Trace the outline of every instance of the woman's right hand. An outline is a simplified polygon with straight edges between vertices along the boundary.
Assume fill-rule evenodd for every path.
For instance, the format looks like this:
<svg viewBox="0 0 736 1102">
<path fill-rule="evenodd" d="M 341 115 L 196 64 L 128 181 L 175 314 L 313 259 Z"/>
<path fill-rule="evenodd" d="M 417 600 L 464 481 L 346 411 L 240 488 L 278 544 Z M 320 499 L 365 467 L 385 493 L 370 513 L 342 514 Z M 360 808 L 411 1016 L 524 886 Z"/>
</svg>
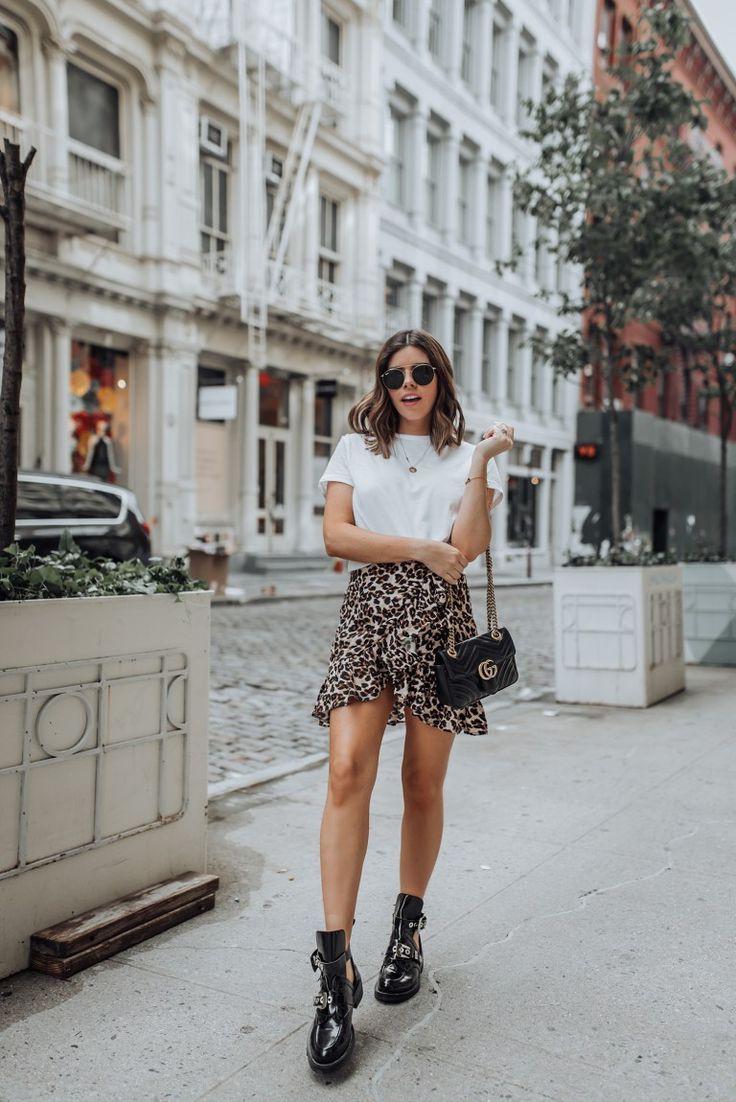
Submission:
<svg viewBox="0 0 736 1102">
<path fill-rule="evenodd" d="M 468 564 L 468 560 L 459 549 L 446 542 L 433 540 L 427 540 L 420 543 L 417 553 L 417 559 L 439 576 L 448 582 L 455 583 L 461 578 L 465 568 Z"/>
</svg>

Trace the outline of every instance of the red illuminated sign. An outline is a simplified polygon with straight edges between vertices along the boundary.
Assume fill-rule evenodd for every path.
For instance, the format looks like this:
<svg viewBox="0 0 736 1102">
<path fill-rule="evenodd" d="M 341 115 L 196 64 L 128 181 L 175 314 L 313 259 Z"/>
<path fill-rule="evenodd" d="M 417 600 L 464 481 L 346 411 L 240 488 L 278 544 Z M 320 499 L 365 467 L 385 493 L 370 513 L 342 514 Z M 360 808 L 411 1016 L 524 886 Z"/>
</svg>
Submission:
<svg viewBox="0 0 736 1102">
<path fill-rule="evenodd" d="M 593 443 L 591 444 L 575 444 L 575 455 L 577 459 L 586 460 L 595 460 L 598 456 L 599 448 L 598 444 Z"/>
</svg>

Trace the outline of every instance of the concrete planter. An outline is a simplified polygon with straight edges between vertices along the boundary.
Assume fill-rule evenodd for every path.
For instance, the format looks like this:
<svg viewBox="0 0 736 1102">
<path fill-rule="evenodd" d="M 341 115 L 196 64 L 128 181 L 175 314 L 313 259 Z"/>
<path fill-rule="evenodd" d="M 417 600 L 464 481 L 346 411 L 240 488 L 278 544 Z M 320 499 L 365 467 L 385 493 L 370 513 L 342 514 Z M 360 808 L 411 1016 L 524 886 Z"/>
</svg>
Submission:
<svg viewBox="0 0 736 1102">
<path fill-rule="evenodd" d="M 556 697 L 559 701 L 646 707 L 683 689 L 685 685 L 682 615 L 682 572 L 679 565 L 650 567 L 565 567 L 554 572 L 555 670 Z"/>
<path fill-rule="evenodd" d="M 27 967 L 31 932 L 188 870 L 203 872 L 206 864 L 207 745 L 210 594 L 199 592 L 173 596 L 165 595 L 0 602 L 0 978 Z"/>
<path fill-rule="evenodd" d="M 689 663 L 736 666 L 736 563 L 732 562 L 716 563 L 682 563 L 683 575 L 685 660 Z"/>
</svg>

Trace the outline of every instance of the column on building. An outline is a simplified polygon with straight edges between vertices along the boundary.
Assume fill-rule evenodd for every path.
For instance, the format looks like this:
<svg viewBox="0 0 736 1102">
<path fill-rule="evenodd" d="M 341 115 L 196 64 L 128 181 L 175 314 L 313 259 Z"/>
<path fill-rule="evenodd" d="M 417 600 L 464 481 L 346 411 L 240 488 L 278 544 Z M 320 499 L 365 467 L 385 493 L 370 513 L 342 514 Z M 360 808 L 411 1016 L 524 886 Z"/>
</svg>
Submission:
<svg viewBox="0 0 736 1102">
<path fill-rule="evenodd" d="M 259 413 L 259 370 L 256 365 L 248 364 L 245 368 L 244 384 L 241 389 L 241 402 L 239 414 L 239 421 L 241 437 L 241 467 L 238 539 L 241 549 L 248 551 L 255 549 L 256 531 L 256 519 L 258 503 L 258 435 Z"/>
<path fill-rule="evenodd" d="M 438 302 L 437 337 L 450 359 L 452 359 L 454 338 L 454 316 L 456 293 L 448 287 L 440 294 Z"/>
<path fill-rule="evenodd" d="M 492 35 L 494 6 L 494 0 L 478 0 L 476 6 L 476 19 L 474 31 L 474 57 L 473 90 L 478 100 L 485 110 L 490 101 L 492 61 L 491 53 L 492 49 Z"/>
<path fill-rule="evenodd" d="M 551 482 L 551 462 L 552 448 L 546 445 L 542 450 L 542 472 L 539 489 L 538 536 L 538 547 L 545 565 L 551 565 L 550 528 Z"/>
<path fill-rule="evenodd" d="M 143 104 L 143 139 L 145 151 L 145 160 L 144 187 L 142 213 L 142 245 L 144 256 L 154 258 L 160 255 L 159 226 L 159 197 L 158 193 L 159 181 L 158 169 L 159 155 L 159 125 L 157 104 L 146 99 Z"/>
<path fill-rule="evenodd" d="M 508 402 L 507 390 L 510 314 L 505 310 L 498 313 L 494 329 L 494 339 L 492 374 L 494 385 L 492 399 L 497 408 L 498 416 L 504 416 Z"/>
<path fill-rule="evenodd" d="M 418 105 L 409 117 L 408 124 L 409 134 L 407 176 L 408 187 L 407 206 L 411 226 L 417 230 L 424 220 L 425 181 L 424 177 L 425 149 L 428 114 L 422 106 Z"/>
<path fill-rule="evenodd" d="M 502 90 L 501 111 L 502 118 L 509 127 L 515 127 L 518 74 L 518 59 L 520 36 L 520 25 L 516 20 L 512 20 L 508 25 L 503 37 L 504 60 L 501 69 Z"/>
<path fill-rule="evenodd" d="M 48 61 L 50 97 L 50 119 L 52 134 L 52 141 L 48 153 L 49 161 L 47 170 L 49 184 L 52 190 L 67 193 L 69 189 L 68 154 L 68 93 L 66 57 L 61 47 L 50 40 L 46 45 Z"/>
<path fill-rule="evenodd" d="M 407 304 L 407 315 L 409 327 L 417 329 L 421 328 L 422 320 L 422 298 L 423 294 L 424 280 L 415 273 L 408 282 L 406 288 Z"/>
<path fill-rule="evenodd" d="M 528 321 L 525 321 L 521 333 L 519 351 L 519 365 L 520 375 L 517 392 L 519 396 L 519 405 L 525 415 L 531 406 L 531 384 L 533 351 L 529 341 L 532 333 L 532 329 Z"/>
<path fill-rule="evenodd" d="M 508 460 L 509 452 L 504 452 L 495 457 L 504 494 L 504 501 L 491 512 L 492 533 L 491 548 L 495 563 L 503 562 L 507 546 L 508 484 Z"/>
<path fill-rule="evenodd" d="M 319 178 L 317 170 L 311 166 L 307 171 L 303 198 L 304 222 L 303 249 L 304 279 L 301 294 L 314 311 L 317 306 L 317 284 L 319 249 L 320 217 L 320 201 Z M 287 286 L 291 287 L 291 281 L 287 279 Z"/>
<path fill-rule="evenodd" d="M 429 8 L 429 0 L 415 0 L 415 2 L 409 6 L 412 14 L 413 20 L 412 35 L 416 52 L 420 58 L 424 58 L 428 51 L 428 30 Z"/>
<path fill-rule="evenodd" d="M 457 238 L 457 215 L 459 159 L 459 139 L 457 133 L 449 129 L 443 142 L 442 175 L 442 182 L 441 203 L 443 204 L 442 221 L 443 236 L 445 243 L 453 245 Z"/>
<path fill-rule="evenodd" d="M 358 241 L 354 256 L 350 284 L 353 288 L 355 308 L 355 316 L 360 329 L 371 331 L 382 308 L 382 297 L 385 280 L 384 274 L 373 264 L 360 262 L 361 258 L 374 257 L 373 243 L 377 240 L 379 225 L 379 212 L 377 195 L 372 191 L 364 191 L 355 200 L 355 225 L 356 233 L 343 234 L 343 250 L 346 240 Z"/>
<path fill-rule="evenodd" d="M 316 390 L 314 377 L 307 376 L 301 382 L 300 457 L 298 496 L 298 535 L 297 549 L 302 551 L 311 550 L 314 542 L 313 535 L 313 478 L 314 462 L 315 398 Z"/>
<path fill-rule="evenodd" d="M 63 319 L 53 318 L 50 322 L 50 332 L 51 358 L 53 366 L 52 387 L 53 401 L 51 413 L 51 462 L 53 470 L 60 473 L 69 473 L 71 469 L 70 414 L 71 329 Z"/>
<path fill-rule="evenodd" d="M 502 259 L 510 258 L 511 248 L 513 213 L 513 166 L 510 164 L 505 167 L 500 179 L 499 189 L 500 193 L 500 206 L 497 230 L 496 230 L 498 250 L 498 256 Z"/>
<path fill-rule="evenodd" d="M 484 307 L 477 298 L 468 311 L 468 353 L 465 371 L 465 388 L 472 404 L 476 405 L 481 399 L 482 385 L 482 370 Z"/>
<path fill-rule="evenodd" d="M 444 62 L 448 79 L 452 82 L 459 81 L 462 53 L 465 7 L 463 0 L 455 0 L 443 7 L 446 21 L 444 29 L 446 36 L 444 47 Z"/>
<path fill-rule="evenodd" d="M 480 149 L 474 158 L 472 166 L 472 184 L 471 207 L 472 233 L 472 251 L 474 259 L 480 263 L 485 262 L 486 256 L 486 221 L 488 197 L 488 162 L 486 157 Z"/>
</svg>

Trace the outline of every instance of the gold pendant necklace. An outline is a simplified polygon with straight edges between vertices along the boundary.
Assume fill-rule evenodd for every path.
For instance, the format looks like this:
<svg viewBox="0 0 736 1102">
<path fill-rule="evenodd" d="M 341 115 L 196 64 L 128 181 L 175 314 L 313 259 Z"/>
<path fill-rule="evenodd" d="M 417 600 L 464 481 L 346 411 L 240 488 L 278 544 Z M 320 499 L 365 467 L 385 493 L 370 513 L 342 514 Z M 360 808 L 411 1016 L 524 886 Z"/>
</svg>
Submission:
<svg viewBox="0 0 736 1102">
<path fill-rule="evenodd" d="M 407 462 L 409 473 L 417 473 L 418 467 L 423 460 L 432 445 L 431 436 L 428 444 L 419 460 L 413 465 L 400 438 L 397 433 L 396 437 L 403 452 Z"/>
</svg>

